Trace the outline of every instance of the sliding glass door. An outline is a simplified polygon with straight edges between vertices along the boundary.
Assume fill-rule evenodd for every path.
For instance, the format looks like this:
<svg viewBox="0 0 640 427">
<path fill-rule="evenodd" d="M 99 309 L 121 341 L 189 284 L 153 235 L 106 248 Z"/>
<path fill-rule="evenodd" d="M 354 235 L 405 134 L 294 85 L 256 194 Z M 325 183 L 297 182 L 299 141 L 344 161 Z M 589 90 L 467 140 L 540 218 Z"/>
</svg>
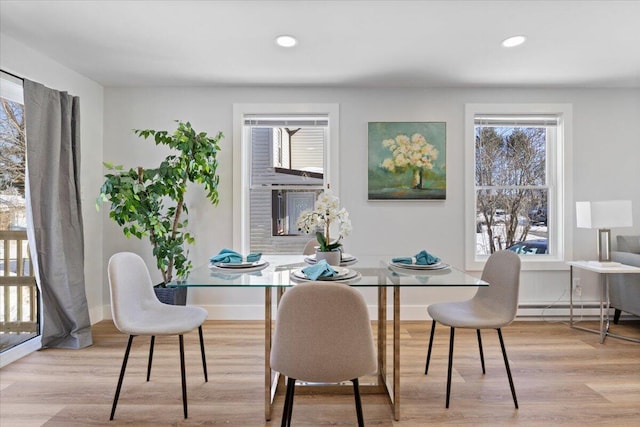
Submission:
<svg viewBox="0 0 640 427">
<path fill-rule="evenodd" d="M 0 352 L 4 352 L 39 335 L 39 299 L 27 236 L 27 205 L 25 197 L 26 179 L 26 143 L 24 113 L 22 94 L 22 82 L 3 74 L 0 78 L 0 263 Z"/>
</svg>

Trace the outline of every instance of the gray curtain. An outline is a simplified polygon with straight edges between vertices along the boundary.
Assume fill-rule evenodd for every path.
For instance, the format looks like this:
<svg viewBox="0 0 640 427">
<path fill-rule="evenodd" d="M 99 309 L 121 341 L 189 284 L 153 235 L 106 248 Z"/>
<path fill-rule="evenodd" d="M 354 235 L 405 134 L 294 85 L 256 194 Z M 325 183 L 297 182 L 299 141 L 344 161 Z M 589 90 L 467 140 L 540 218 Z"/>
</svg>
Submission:
<svg viewBox="0 0 640 427">
<path fill-rule="evenodd" d="M 27 143 L 27 165 L 31 214 L 36 254 L 36 264 L 42 301 L 42 347 L 82 348 L 92 344 L 91 329 L 85 290 L 83 228 L 80 191 L 80 147 L 79 98 L 46 87 L 40 84 L 24 79 L 25 122 Z"/>
</svg>

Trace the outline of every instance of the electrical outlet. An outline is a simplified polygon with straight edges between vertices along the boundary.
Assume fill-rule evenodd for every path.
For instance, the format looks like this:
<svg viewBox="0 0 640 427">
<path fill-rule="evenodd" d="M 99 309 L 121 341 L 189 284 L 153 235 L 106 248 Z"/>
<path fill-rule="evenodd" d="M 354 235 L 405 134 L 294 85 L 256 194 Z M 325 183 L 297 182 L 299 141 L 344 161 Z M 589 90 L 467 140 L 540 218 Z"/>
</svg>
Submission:
<svg viewBox="0 0 640 427">
<path fill-rule="evenodd" d="M 579 278 L 574 278 L 573 281 L 573 288 L 574 294 L 578 296 L 582 296 L 582 292 L 581 279 Z"/>
</svg>

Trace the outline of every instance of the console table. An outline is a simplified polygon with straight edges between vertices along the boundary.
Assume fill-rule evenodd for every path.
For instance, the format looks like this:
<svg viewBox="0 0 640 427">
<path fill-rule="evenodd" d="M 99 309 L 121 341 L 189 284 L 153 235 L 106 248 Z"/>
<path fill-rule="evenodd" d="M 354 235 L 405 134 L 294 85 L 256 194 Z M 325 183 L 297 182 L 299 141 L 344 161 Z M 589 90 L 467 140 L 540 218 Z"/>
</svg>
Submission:
<svg viewBox="0 0 640 427">
<path fill-rule="evenodd" d="M 568 263 L 570 266 L 570 279 L 569 283 L 570 303 L 570 327 L 590 332 L 596 333 L 600 335 L 600 343 L 604 343 L 605 338 L 608 336 L 635 342 L 640 342 L 640 339 L 616 334 L 610 332 L 610 320 L 609 313 L 610 309 L 609 278 L 609 274 L 640 274 L 640 268 L 623 264 L 615 263 L 603 263 L 592 261 L 573 261 Z M 573 286 L 574 270 L 575 268 L 597 273 L 600 277 L 600 328 L 597 330 L 581 326 L 575 324 L 573 317 Z"/>
</svg>

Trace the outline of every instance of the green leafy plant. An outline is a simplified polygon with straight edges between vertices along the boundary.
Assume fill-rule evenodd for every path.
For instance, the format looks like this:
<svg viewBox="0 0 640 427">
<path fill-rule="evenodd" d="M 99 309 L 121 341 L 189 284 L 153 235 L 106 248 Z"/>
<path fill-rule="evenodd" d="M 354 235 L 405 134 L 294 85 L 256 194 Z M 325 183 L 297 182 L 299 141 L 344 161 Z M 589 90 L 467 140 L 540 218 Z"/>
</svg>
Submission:
<svg viewBox="0 0 640 427">
<path fill-rule="evenodd" d="M 329 243 L 326 238 L 323 232 L 316 232 L 316 237 L 319 244 L 318 250 L 322 252 L 328 252 L 332 251 L 341 247 L 342 245 L 339 240 L 334 241 L 333 243 Z"/>
<path fill-rule="evenodd" d="M 219 150 L 219 141 L 224 137 L 220 131 L 213 139 L 204 132 L 197 133 L 188 122 L 177 121 L 179 127 L 174 132 L 151 130 L 134 130 L 135 134 L 145 139 L 152 137 L 157 145 L 165 145 L 179 152 L 166 157 L 156 169 L 146 169 L 139 167 L 126 170 L 122 166 L 104 162 L 105 168 L 111 172 L 106 174 L 97 201 L 97 209 L 104 203 L 110 203 L 109 217 L 122 227 L 125 236 L 141 239 L 146 235 L 151 242 L 158 269 L 161 271 L 164 283 L 172 282 L 174 275 L 181 279 L 187 276 L 192 267 L 186 246 L 195 242 L 193 235 L 188 231 L 188 208 L 184 200 L 188 183 L 198 183 L 203 185 L 208 200 L 216 206 L 219 201 L 218 193 L 219 177 L 216 172 L 218 164 L 216 157 Z"/>
</svg>

